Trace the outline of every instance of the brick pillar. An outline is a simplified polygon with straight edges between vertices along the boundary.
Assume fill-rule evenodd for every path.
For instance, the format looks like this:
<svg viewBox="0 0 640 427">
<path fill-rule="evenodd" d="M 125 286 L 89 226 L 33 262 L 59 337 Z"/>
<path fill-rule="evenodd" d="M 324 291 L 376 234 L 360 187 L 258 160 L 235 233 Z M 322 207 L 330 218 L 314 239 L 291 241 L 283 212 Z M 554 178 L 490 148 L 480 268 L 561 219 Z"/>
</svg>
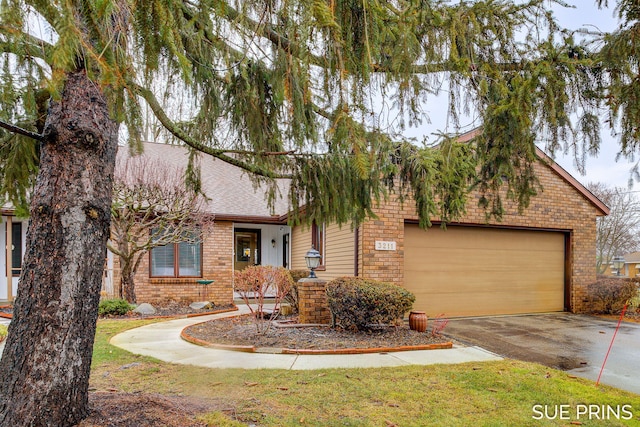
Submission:
<svg viewBox="0 0 640 427">
<path fill-rule="evenodd" d="M 298 281 L 298 285 L 299 323 L 306 324 L 312 323 L 327 324 L 331 324 L 331 315 L 328 306 L 328 302 L 326 294 L 326 281 L 315 278 L 303 278 Z"/>
</svg>

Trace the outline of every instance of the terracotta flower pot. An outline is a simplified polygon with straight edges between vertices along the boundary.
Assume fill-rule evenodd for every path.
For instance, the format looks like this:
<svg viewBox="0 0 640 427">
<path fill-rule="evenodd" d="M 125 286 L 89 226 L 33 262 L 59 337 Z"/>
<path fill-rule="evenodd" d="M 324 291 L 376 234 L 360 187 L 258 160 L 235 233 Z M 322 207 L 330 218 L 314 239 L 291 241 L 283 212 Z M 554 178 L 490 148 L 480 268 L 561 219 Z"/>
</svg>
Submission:
<svg viewBox="0 0 640 427">
<path fill-rule="evenodd" d="M 421 311 L 411 311 L 409 315 L 409 323 L 410 329 L 420 332 L 425 332 L 427 328 L 427 316 L 425 312 Z"/>
</svg>

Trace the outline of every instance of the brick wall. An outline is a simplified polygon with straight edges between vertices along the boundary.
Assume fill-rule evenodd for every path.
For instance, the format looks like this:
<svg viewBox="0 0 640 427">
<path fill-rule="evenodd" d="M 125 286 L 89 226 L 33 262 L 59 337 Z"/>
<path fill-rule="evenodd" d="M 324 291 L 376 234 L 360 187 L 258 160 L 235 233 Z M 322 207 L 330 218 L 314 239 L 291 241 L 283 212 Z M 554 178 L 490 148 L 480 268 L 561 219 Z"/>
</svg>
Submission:
<svg viewBox="0 0 640 427">
<path fill-rule="evenodd" d="M 137 302 L 161 303 L 169 300 L 183 302 L 189 302 L 205 299 L 205 289 L 203 285 L 199 285 L 196 281 L 200 279 L 209 279 L 215 281 L 206 287 L 206 299 L 216 304 L 227 304 L 233 302 L 233 222 L 216 221 L 211 231 L 202 244 L 202 278 L 150 278 L 149 254 L 144 256 L 135 276 Z M 114 262 L 114 287 L 119 282 L 118 263 L 117 256 Z"/>
<path fill-rule="evenodd" d="M 518 227 L 550 229 L 568 232 L 570 240 L 569 257 L 570 280 L 569 287 L 570 309 L 575 312 L 585 311 L 585 286 L 596 279 L 595 260 L 596 217 L 600 211 L 587 198 L 549 167 L 539 162 L 536 167 L 536 173 L 544 189 L 540 194 L 532 199 L 529 207 L 520 215 L 515 204 L 505 202 L 506 213 L 501 222 L 493 220 L 487 222 L 484 210 L 478 207 L 479 194 L 470 194 L 466 215 L 459 220 L 459 224 L 486 224 L 505 227 Z M 403 206 L 396 200 L 392 199 L 375 210 L 379 219 L 366 222 L 361 226 L 360 233 L 361 256 L 360 263 L 360 275 L 366 277 L 402 285 L 404 280 L 404 228 L 405 220 L 417 220 L 414 204 L 406 199 Z M 376 251 L 374 247 L 376 240 L 396 241 L 396 251 Z"/>
<path fill-rule="evenodd" d="M 298 281 L 299 317 L 299 322 L 305 324 L 327 324 L 331 323 L 331 315 L 328 305 L 328 301 L 326 293 L 326 286 L 327 282 L 319 279 L 304 278 Z"/>
</svg>

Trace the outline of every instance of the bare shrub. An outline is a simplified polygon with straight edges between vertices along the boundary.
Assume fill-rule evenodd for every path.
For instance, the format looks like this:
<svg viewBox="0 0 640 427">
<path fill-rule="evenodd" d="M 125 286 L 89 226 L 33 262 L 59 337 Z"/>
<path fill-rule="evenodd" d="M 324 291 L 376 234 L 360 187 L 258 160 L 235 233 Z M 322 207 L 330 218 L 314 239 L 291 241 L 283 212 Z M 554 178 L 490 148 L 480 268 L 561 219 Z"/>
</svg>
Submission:
<svg viewBox="0 0 640 427">
<path fill-rule="evenodd" d="M 293 281 L 288 271 L 284 267 L 264 266 L 250 266 L 242 270 L 234 272 L 234 287 L 250 310 L 255 322 L 256 330 L 258 334 L 265 334 L 271 327 L 273 322 L 277 317 L 278 311 L 281 303 L 290 290 L 292 286 Z M 268 295 L 272 295 L 275 301 L 274 309 L 269 313 L 265 311 L 265 303 Z"/>
<path fill-rule="evenodd" d="M 448 325 L 449 319 L 448 319 L 444 317 L 444 313 L 438 315 L 431 321 L 432 325 L 431 332 L 431 337 L 435 338 L 440 336 L 445 327 Z"/>
<path fill-rule="evenodd" d="M 638 279 L 620 278 L 608 277 L 600 276 L 595 283 L 588 285 L 587 289 L 587 293 L 591 309 L 590 311 L 594 313 L 613 314 L 619 314 L 622 310 L 625 304 L 638 296 Z"/>
<path fill-rule="evenodd" d="M 291 287 L 289 291 L 284 297 L 284 301 L 288 303 L 291 306 L 294 313 L 298 313 L 299 311 L 298 283 L 300 279 L 308 277 L 309 273 L 308 270 L 301 269 L 299 270 L 289 270 L 289 274 L 290 274 L 292 278 L 292 282 Z"/>
</svg>

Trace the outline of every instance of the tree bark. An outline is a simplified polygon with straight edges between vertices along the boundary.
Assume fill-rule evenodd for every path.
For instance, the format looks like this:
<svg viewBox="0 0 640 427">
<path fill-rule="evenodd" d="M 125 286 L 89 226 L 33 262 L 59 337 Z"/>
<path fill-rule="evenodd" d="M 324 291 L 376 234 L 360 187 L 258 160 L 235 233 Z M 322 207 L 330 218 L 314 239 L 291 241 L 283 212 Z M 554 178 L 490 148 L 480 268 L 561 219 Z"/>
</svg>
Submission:
<svg viewBox="0 0 640 427">
<path fill-rule="evenodd" d="M 120 256 L 121 270 L 121 281 L 122 297 L 128 302 L 134 304 L 136 303 L 135 283 L 134 278 L 135 274 L 135 270 L 133 269 L 132 262 L 121 257 Z"/>
<path fill-rule="evenodd" d="M 40 170 L 32 197 L 26 252 L 11 324 L 3 356 L 0 362 L 0 426 L 73 426 L 88 415 L 88 386 L 106 245 L 109 234 L 113 171 L 115 163 L 118 125 L 110 118 L 106 100 L 99 87 L 82 72 L 69 73 L 60 100 L 51 103 L 42 143 Z"/>
</svg>

